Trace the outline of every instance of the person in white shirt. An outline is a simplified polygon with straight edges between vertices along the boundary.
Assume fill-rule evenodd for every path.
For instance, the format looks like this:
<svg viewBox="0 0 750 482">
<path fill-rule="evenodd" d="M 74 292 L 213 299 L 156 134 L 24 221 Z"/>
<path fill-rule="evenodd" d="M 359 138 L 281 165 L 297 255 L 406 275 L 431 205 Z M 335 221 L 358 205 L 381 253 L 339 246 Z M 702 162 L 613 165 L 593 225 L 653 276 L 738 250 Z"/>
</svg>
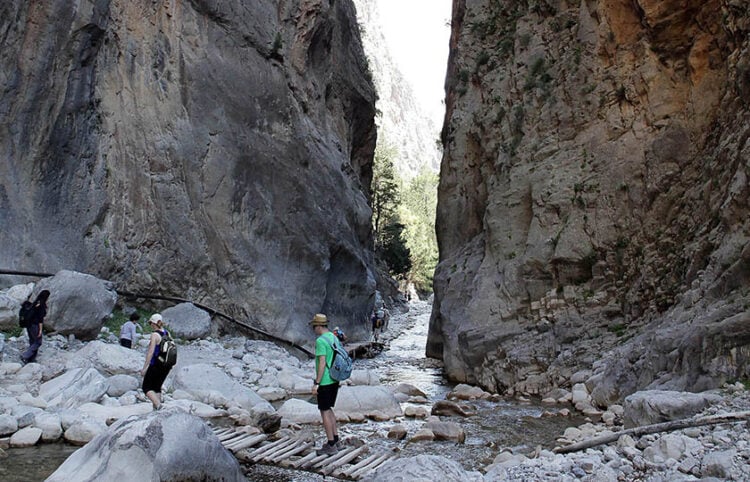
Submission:
<svg viewBox="0 0 750 482">
<path fill-rule="evenodd" d="M 124 323 L 121 328 L 120 337 L 120 345 L 127 348 L 131 348 L 136 338 L 136 326 L 135 322 L 139 319 L 138 313 L 134 313 L 130 315 L 129 320 Z"/>
</svg>

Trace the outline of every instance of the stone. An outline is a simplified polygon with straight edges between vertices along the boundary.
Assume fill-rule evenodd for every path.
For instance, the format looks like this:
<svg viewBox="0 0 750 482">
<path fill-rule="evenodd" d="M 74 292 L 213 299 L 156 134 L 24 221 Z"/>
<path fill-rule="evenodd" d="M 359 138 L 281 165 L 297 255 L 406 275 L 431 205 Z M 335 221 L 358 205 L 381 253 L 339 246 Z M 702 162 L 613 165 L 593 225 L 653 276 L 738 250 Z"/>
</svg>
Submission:
<svg viewBox="0 0 750 482">
<path fill-rule="evenodd" d="M 74 480 L 91 481 L 96 480 L 107 481 L 130 480 L 134 470 L 137 466 L 138 477 L 144 480 L 207 480 L 240 481 L 245 480 L 238 462 L 221 444 L 208 426 L 198 418 L 181 412 L 158 411 L 144 417 L 126 419 L 113 425 L 98 437 L 70 456 L 47 480 L 51 482 Z"/>
<path fill-rule="evenodd" d="M 0 437 L 4 437 L 12 434 L 18 431 L 18 425 L 16 417 L 8 414 L 0 414 Z"/>
<path fill-rule="evenodd" d="M 399 383 L 396 387 L 392 388 L 394 393 L 400 393 L 405 394 L 409 396 L 418 396 L 427 397 L 426 393 L 414 385 L 407 383 Z"/>
<path fill-rule="evenodd" d="M 109 386 L 106 393 L 111 397 L 120 397 L 130 391 L 136 390 L 140 387 L 141 383 L 138 379 L 129 375 L 122 374 L 118 375 L 115 375 L 108 378 L 108 382 Z"/>
<path fill-rule="evenodd" d="M 10 439 L 10 446 L 14 448 L 29 447 L 36 445 L 42 437 L 42 430 L 35 427 L 26 427 L 13 434 Z"/>
<path fill-rule="evenodd" d="M 211 393 L 216 392 L 230 401 L 237 404 L 251 412 L 255 409 L 270 412 L 275 411 L 269 403 L 260 397 L 252 390 L 231 379 L 222 369 L 205 364 L 196 364 L 194 365 L 184 366 L 174 370 L 173 388 L 186 391 L 205 403 L 211 404 Z"/>
<path fill-rule="evenodd" d="M 175 337 L 187 340 L 193 340 L 203 338 L 209 335 L 211 331 L 211 317 L 208 312 L 197 307 L 191 303 L 180 303 L 161 311 L 163 319 L 171 335 Z"/>
<path fill-rule="evenodd" d="M 431 415 L 442 416 L 455 416 L 468 417 L 477 414 L 468 407 L 449 400 L 439 400 L 432 406 Z"/>
<path fill-rule="evenodd" d="M 427 421 L 424 427 L 432 432 L 437 440 L 448 440 L 460 443 L 464 443 L 466 436 L 465 430 L 458 424 L 454 422 L 438 421 Z"/>
<path fill-rule="evenodd" d="M 263 387 L 258 390 L 257 393 L 260 397 L 270 402 L 282 400 L 287 397 L 287 393 L 284 389 L 276 387 Z"/>
<path fill-rule="evenodd" d="M 106 424 L 102 421 L 86 418 L 82 418 L 71 424 L 64 432 L 64 438 L 68 443 L 81 446 L 85 445 L 97 436 L 103 433 L 107 430 Z"/>
<path fill-rule="evenodd" d="M 46 442 L 52 442 L 61 438 L 63 434 L 61 419 L 59 415 L 52 413 L 42 413 L 36 415 L 33 426 L 41 430 L 41 439 Z"/>
<path fill-rule="evenodd" d="M 277 412 L 284 419 L 299 424 L 318 424 L 322 423 L 320 413 L 316 405 L 299 399 L 291 398 L 284 402 Z M 334 410 L 338 420 L 341 415 Z"/>
<path fill-rule="evenodd" d="M 92 368 L 76 368 L 66 372 L 60 376 L 42 384 L 39 391 L 39 396 L 47 401 L 48 407 L 65 408 L 73 408 L 87 402 L 98 402 L 105 394 L 109 387 L 107 379 L 96 370 Z"/>
<path fill-rule="evenodd" d="M 657 423 L 686 418 L 700 412 L 711 404 L 715 403 L 722 398 L 718 395 L 706 393 L 696 393 L 669 391 L 650 390 L 634 393 L 626 398 L 624 404 L 624 420 L 626 428 Z"/>
<path fill-rule="evenodd" d="M 465 384 L 457 384 L 446 396 L 447 400 L 452 398 L 464 400 L 474 400 L 487 398 L 491 395 L 478 387 Z"/>
<path fill-rule="evenodd" d="M 410 439 L 411 442 L 430 441 L 434 440 L 435 436 L 433 432 L 426 428 L 420 428 Z"/>
<path fill-rule="evenodd" d="M 402 425 L 398 424 L 391 427 L 388 432 L 387 437 L 398 440 L 402 440 L 406 438 L 407 434 L 407 428 Z"/>
<path fill-rule="evenodd" d="M 407 417 L 421 418 L 425 418 L 431 414 L 427 409 L 428 408 L 417 406 L 409 405 L 404 408 L 404 415 Z"/>
<path fill-rule="evenodd" d="M 138 374 L 143 366 L 145 354 L 135 350 L 123 347 L 118 344 L 107 343 L 97 340 L 85 344 L 81 349 L 77 351 L 75 356 L 70 357 L 66 365 L 66 369 L 70 370 L 74 368 L 95 368 L 98 372 L 108 375 L 129 375 Z"/>
<path fill-rule="evenodd" d="M 387 388 L 380 386 L 341 386 L 339 390 L 334 410 L 337 415 L 341 412 L 342 416 L 347 413 L 362 413 L 369 417 L 377 415 L 384 420 L 392 419 L 404 415 L 400 405 L 393 395 Z"/>
<path fill-rule="evenodd" d="M 97 337 L 101 329 L 103 322 L 111 313 L 117 300 L 117 296 L 113 284 L 90 275 L 66 270 L 62 270 L 52 277 L 43 279 L 37 283 L 34 289 L 35 295 L 45 289 L 51 292 L 48 302 L 48 313 L 44 323 L 46 328 L 63 335 L 71 334 L 81 340 L 92 340 Z"/>
<path fill-rule="evenodd" d="M 703 458 L 701 465 L 701 475 L 704 477 L 716 477 L 722 479 L 729 478 L 732 470 L 733 460 L 736 454 L 736 450 L 730 450 L 716 451 L 707 453 Z"/>
</svg>

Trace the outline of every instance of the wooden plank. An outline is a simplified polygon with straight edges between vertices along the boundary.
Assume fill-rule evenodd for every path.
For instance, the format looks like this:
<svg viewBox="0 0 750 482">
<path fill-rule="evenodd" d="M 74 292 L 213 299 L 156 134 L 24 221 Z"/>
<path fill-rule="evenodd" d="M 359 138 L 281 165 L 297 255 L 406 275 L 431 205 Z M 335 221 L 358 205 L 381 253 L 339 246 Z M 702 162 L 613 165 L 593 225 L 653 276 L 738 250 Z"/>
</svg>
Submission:
<svg viewBox="0 0 750 482">
<path fill-rule="evenodd" d="M 315 451 L 311 453 L 316 456 L 312 458 L 308 462 L 301 466 L 301 468 L 306 469 L 310 469 L 316 464 L 322 460 L 328 459 L 330 456 L 325 454 L 321 455 L 317 455 Z"/>
<path fill-rule="evenodd" d="M 365 444 L 335 461 L 327 466 L 322 468 L 322 473 L 325 475 L 329 475 L 330 473 L 354 459 L 361 454 L 366 452 L 368 448 Z"/>
<path fill-rule="evenodd" d="M 245 437 L 247 434 L 236 432 L 234 433 L 225 435 L 225 436 L 219 438 L 220 442 L 224 445 L 235 442 Z"/>
<path fill-rule="evenodd" d="M 300 467 L 305 465 L 310 461 L 315 458 L 318 457 L 314 450 L 300 459 L 296 461 L 289 464 L 288 463 L 289 467 L 294 468 L 300 468 Z"/>
<path fill-rule="evenodd" d="M 313 444 L 309 442 L 300 441 L 298 444 L 284 452 L 268 460 L 269 462 L 273 463 L 277 463 L 286 458 L 290 457 L 306 450 L 313 446 Z"/>
<path fill-rule="evenodd" d="M 262 450 L 252 458 L 257 462 L 261 461 L 267 457 L 285 450 L 297 442 L 297 440 L 289 438 L 284 443 L 271 448 L 266 450 Z"/>
<path fill-rule="evenodd" d="M 335 454 L 328 456 L 328 458 L 317 462 L 313 467 L 319 469 L 324 465 L 328 463 L 332 463 L 344 457 L 356 449 L 355 447 L 351 447 L 340 451 Z"/>
<path fill-rule="evenodd" d="M 391 454 L 385 453 L 377 459 L 365 466 L 351 473 L 350 476 L 351 478 L 358 479 L 367 474 L 381 465 L 386 461 L 394 457 Z"/>
<path fill-rule="evenodd" d="M 280 439 L 275 442 L 262 446 L 252 452 L 245 455 L 249 458 L 253 458 L 256 456 L 261 454 L 267 450 L 275 447 L 283 443 L 287 442 L 290 438 L 289 437 L 285 437 Z"/>
<path fill-rule="evenodd" d="M 240 442 L 236 443 L 231 446 L 227 446 L 226 448 L 233 452 L 234 452 L 251 447 L 261 442 L 265 441 L 267 437 L 263 434 L 257 434 L 259 435 L 252 436 Z"/>
<path fill-rule="evenodd" d="M 231 428 L 214 428 L 213 431 L 214 433 L 217 437 L 233 431 L 235 430 Z"/>
<path fill-rule="evenodd" d="M 303 440 L 291 439 L 289 444 L 283 444 L 279 446 L 273 450 L 262 455 L 258 457 L 258 461 L 264 461 L 269 462 L 273 458 L 290 450 L 295 448 L 304 442 Z"/>
<path fill-rule="evenodd" d="M 360 461 L 355 465 L 350 466 L 346 468 L 343 468 L 333 473 L 334 477 L 339 477 L 343 476 L 345 477 L 349 477 L 351 473 L 357 470 L 362 467 L 367 465 L 383 454 L 380 453 L 374 453 Z"/>
</svg>

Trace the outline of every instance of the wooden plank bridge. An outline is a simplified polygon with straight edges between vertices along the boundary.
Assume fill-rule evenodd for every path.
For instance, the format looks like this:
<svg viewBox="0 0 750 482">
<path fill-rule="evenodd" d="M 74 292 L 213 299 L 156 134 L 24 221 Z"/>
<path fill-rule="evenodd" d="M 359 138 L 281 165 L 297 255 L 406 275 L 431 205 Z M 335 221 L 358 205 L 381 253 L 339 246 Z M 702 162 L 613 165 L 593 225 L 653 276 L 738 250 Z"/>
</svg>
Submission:
<svg viewBox="0 0 750 482">
<path fill-rule="evenodd" d="M 314 472 L 326 476 L 352 480 L 358 480 L 371 473 L 388 461 L 397 457 L 397 453 L 385 452 L 368 454 L 369 450 L 367 446 L 346 446 L 333 455 L 317 455 L 312 441 L 303 437 L 284 437 L 271 442 L 266 434 L 252 434 L 237 428 L 217 428 L 213 431 L 225 447 L 234 454 L 239 461 L 244 463 L 274 465 L 284 468 Z"/>
</svg>

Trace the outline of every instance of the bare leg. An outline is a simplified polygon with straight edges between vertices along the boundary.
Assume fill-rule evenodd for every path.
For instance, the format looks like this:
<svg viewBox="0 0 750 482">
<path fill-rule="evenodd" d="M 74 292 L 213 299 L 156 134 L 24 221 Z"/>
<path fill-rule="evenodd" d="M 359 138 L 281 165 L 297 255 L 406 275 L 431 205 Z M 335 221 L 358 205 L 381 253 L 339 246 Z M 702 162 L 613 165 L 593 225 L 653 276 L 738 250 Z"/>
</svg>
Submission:
<svg viewBox="0 0 750 482">
<path fill-rule="evenodd" d="M 336 420 L 335 415 L 332 409 L 328 409 L 330 410 L 321 411 L 321 415 L 324 428 L 328 441 L 333 440 L 338 435 L 337 431 Z"/>
<path fill-rule="evenodd" d="M 161 404 L 161 399 L 160 394 L 154 391 L 149 391 L 146 393 L 146 397 L 151 401 L 153 406 L 155 410 L 159 409 L 159 408 Z"/>
</svg>

